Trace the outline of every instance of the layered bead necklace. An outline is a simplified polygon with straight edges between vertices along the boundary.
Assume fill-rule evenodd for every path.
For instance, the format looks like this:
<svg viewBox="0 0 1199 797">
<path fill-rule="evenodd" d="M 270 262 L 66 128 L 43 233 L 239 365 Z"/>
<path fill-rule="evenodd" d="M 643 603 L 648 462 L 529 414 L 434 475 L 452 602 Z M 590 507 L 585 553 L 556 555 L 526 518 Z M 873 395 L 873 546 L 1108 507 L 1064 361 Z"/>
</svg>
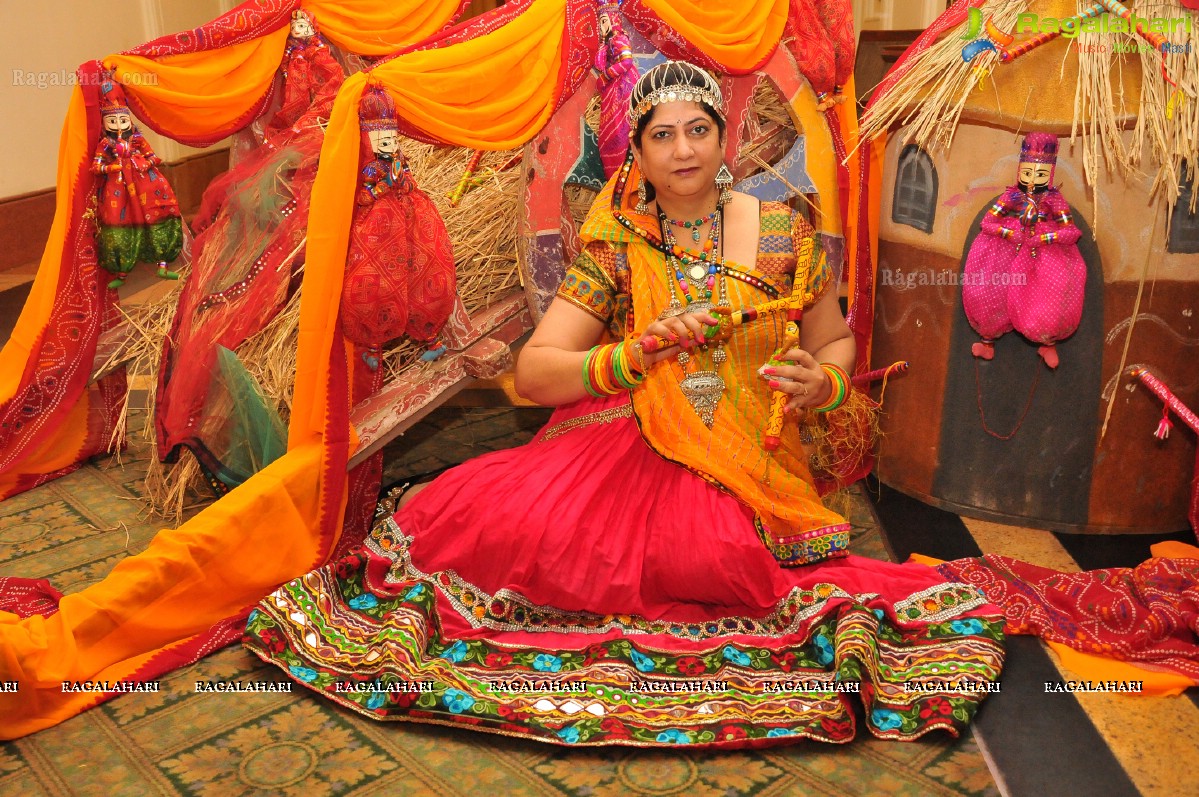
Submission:
<svg viewBox="0 0 1199 797">
<path fill-rule="evenodd" d="M 664 318 L 687 313 L 707 312 L 713 308 L 712 294 L 716 291 L 719 306 L 728 306 L 727 290 L 724 279 L 718 279 L 719 246 L 723 218 L 719 206 L 709 216 L 711 223 L 708 236 L 697 255 L 693 255 L 678 244 L 673 235 L 672 226 L 681 226 L 659 208 L 659 218 L 666 255 L 666 279 L 671 291 L 670 302 L 660 317 Z M 710 365 L 706 368 L 698 365 L 699 355 L 708 353 L 708 344 L 700 344 L 694 359 L 690 352 L 682 349 L 676 357 L 683 371 L 680 388 L 705 425 L 711 429 L 714 422 L 714 413 L 727 385 L 716 369 L 728 359 L 722 341 L 716 341 L 710 356 Z M 693 228 L 693 239 L 698 241 L 703 218 Z M 679 301 L 679 291 L 686 301 Z"/>
<path fill-rule="evenodd" d="M 719 211 L 719 208 L 699 219 L 693 221 L 668 219 L 669 223 L 674 226 L 691 230 L 691 237 L 694 242 L 699 243 L 701 239 L 701 234 L 700 230 L 705 223 L 714 222 Z"/>
</svg>

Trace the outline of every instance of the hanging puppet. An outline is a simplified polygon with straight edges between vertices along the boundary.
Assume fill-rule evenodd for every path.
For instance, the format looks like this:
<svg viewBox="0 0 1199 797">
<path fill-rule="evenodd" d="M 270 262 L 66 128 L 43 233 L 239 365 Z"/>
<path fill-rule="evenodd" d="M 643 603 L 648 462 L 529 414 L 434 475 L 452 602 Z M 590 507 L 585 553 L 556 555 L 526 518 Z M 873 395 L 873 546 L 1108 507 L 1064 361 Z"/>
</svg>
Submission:
<svg viewBox="0 0 1199 797">
<path fill-rule="evenodd" d="M 273 414 L 254 390 L 245 389 L 249 379 L 236 353 L 274 320 L 294 294 L 305 255 L 309 201 L 324 138 L 323 121 L 327 119 L 345 75 L 324 42 L 313 19 L 301 11 L 292 15 L 288 48 L 279 67 L 283 100 L 260 139 L 248 127 L 245 136 L 253 145 L 207 187 L 195 221 L 192 266 L 187 283 L 183 287 L 161 361 L 155 411 L 158 454 L 166 462 L 175 462 L 184 446 L 192 451 L 215 491 L 220 494 L 243 481 L 271 460 L 278 441 L 261 433 L 274 424 L 240 420 Z"/>
<path fill-rule="evenodd" d="M 982 340 L 972 345 L 973 356 L 989 360 L 994 356 L 994 340 L 1012 329 L 1039 345 L 1038 352 L 1048 367 L 1056 368 L 1059 362 L 1056 343 L 1072 335 L 1081 318 L 1087 269 L 1076 245 L 1081 233 L 1072 220 L 1067 202 L 1052 183 L 1058 148 L 1058 137 L 1045 133 L 1029 133 L 1022 143 L 1017 185 L 1009 187 L 986 214 L 966 260 L 963 284 L 963 304 L 968 320 Z"/>
<path fill-rule="evenodd" d="M 311 17 L 304 10 L 295 10 L 292 15 L 285 54 L 280 71 L 283 81 L 283 98 L 281 106 L 272 119 L 266 133 L 267 140 L 272 139 L 272 133 L 289 129 L 315 104 L 318 94 L 326 94 L 331 100 L 344 78 L 344 70 L 334 58 Z"/>
<path fill-rule="evenodd" d="M 623 30 L 618 3 L 614 0 L 602 0 L 598 15 L 601 44 L 596 53 L 594 65 L 599 75 L 599 88 L 601 100 L 599 147 L 605 178 L 610 178 L 622 165 L 628 145 L 629 127 L 627 111 L 632 90 L 639 77 L 633 57 L 629 38 Z"/>
<path fill-rule="evenodd" d="M 341 311 L 344 332 L 348 338 L 363 349 L 359 358 L 373 373 L 378 369 L 382 344 L 405 333 L 416 340 L 429 341 L 437 335 L 452 310 L 456 292 L 456 276 L 450 240 L 444 224 L 433 202 L 415 185 L 400 148 L 394 101 L 382 86 L 370 86 L 360 102 L 363 165 L 350 236 Z M 375 381 L 375 390 L 381 382 L 381 372 Z"/>
<path fill-rule="evenodd" d="M 445 324 L 456 300 L 456 272 L 449 235 L 436 208 L 427 195 L 416 186 L 400 149 L 396 111 L 392 98 L 382 86 L 372 85 L 365 90 L 359 104 L 362 166 L 350 232 L 340 312 L 343 333 L 354 345 L 351 399 L 355 404 L 379 390 L 384 383 L 383 348 L 386 342 L 405 334 L 421 342 L 433 339 Z M 381 449 L 351 470 L 344 526 L 350 538 L 358 538 L 368 530 L 381 481 L 382 453 Z"/>
<path fill-rule="evenodd" d="M 167 265 L 179 256 L 183 244 L 182 222 L 176 196 L 159 168 L 162 162 L 135 125 L 121 86 L 110 78 L 102 82 L 100 108 L 103 134 L 95 153 L 92 170 L 98 177 L 98 244 L 100 265 L 116 276 L 107 286 L 114 289 L 124 284 L 126 276 L 138 262 L 155 263 L 159 278 L 178 279 L 178 273 L 167 270 Z"/>
</svg>

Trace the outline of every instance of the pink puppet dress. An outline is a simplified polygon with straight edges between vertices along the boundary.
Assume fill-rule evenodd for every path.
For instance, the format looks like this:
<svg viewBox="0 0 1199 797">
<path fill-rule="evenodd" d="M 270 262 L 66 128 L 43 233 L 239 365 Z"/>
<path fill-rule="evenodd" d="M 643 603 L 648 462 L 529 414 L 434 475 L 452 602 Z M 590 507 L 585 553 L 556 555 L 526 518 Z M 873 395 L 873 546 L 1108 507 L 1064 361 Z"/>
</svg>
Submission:
<svg viewBox="0 0 1199 797">
<path fill-rule="evenodd" d="M 631 94 L 639 76 L 633 57 L 629 38 L 621 25 L 619 7 L 613 0 L 604 0 L 599 7 L 599 24 L 603 42 L 595 55 L 594 66 L 598 73 L 601 103 L 599 141 L 601 159 L 605 177 L 610 178 L 621 166 L 628 146 L 629 126 L 627 111 Z"/>
<path fill-rule="evenodd" d="M 175 194 L 160 169 L 162 162 L 134 124 L 121 86 L 110 79 L 101 86 L 100 111 L 104 132 L 94 155 L 92 170 L 98 177 L 98 244 L 100 265 L 116 276 L 108 285 L 114 289 L 123 285 L 126 276 L 138 262 L 155 263 L 159 278 L 178 279 L 178 274 L 165 267 L 181 253 L 183 240 L 181 215 Z"/>
<path fill-rule="evenodd" d="M 1055 135 L 1031 132 L 1022 144 L 1018 184 L 1007 189 L 985 216 L 967 259 L 963 284 L 963 305 L 969 322 L 982 339 L 971 346 L 973 355 L 983 359 L 993 359 L 995 339 L 1013 329 L 1039 345 L 1038 352 L 1050 369 L 1058 365 L 1057 342 L 1073 334 L 1081 318 L 1087 268 L 1076 245 L 1082 233 L 1073 222 L 1068 204 L 1051 182 L 1059 144 Z"/>
</svg>

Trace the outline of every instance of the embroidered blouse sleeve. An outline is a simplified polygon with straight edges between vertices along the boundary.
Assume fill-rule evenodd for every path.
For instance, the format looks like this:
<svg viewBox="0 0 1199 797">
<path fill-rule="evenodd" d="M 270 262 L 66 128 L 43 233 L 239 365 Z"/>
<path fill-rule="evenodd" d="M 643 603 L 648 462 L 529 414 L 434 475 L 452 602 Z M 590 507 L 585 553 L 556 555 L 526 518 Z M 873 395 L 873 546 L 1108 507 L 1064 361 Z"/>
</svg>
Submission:
<svg viewBox="0 0 1199 797">
<path fill-rule="evenodd" d="M 585 310 L 606 324 L 612 320 L 616 305 L 615 255 L 608 244 L 602 241 L 594 241 L 587 244 L 567 270 L 557 292 L 558 296 Z"/>
<path fill-rule="evenodd" d="M 793 290 L 804 290 L 803 304 L 805 308 L 812 306 L 834 283 L 832 270 L 828 263 L 819 235 L 807 220 L 800 213 L 792 213 L 792 238 L 796 259 L 796 270 Z"/>
</svg>

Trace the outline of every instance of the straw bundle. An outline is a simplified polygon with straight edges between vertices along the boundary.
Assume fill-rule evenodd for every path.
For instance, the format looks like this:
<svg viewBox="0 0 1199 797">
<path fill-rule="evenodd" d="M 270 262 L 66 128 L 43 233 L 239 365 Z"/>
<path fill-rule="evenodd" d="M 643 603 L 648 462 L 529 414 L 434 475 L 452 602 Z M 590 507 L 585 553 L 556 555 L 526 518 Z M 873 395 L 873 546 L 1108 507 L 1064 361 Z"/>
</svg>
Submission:
<svg viewBox="0 0 1199 797">
<path fill-rule="evenodd" d="M 1199 28 L 1199 19 L 1189 33 L 1184 28 L 1166 36 L 1174 46 L 1166 56 L 1165 65 L 1168 75 L 1177 85 L 1171 86 L 1161 74 L 1161 56 L 1154 52 L 1138 51 L 1142 70 L 1141 106 L 1134 131 L 1134 152 L 1139 152 L 1146 141 L 1158 168 L 1151 189 L 1152 196 L 1161 190 L 1169 208 L 1173 208 L 1178 198 L 1180 184 L 1196 180 L 1195 170 L 1199 162 Z M 1175 2 L 1164 12 L 1161 0 L 1129 4 L 1144 17 L 1150 14 L 1179 17 L 1186 11 Z M 1189 211 L 1194 214 L 1199 192 L 1192 191 Z"/>
<path fill-rule="evenodd" d="M 447 195 L 457 185 L 471 152 L 461 148 L 443 148 L 405 139 L 402 145 L 415 178 L 441 212 L 454 247 L 459 294 L 469 313 L 486 307 L 518 286 L 516 243 L 521 168 L 515 167 L 499 173 L 493 170 L 508 161 L 514 152 L 486 153 L 476 174 L 489 176 L 484 184 L 468 193 L 457 207 L 450 207 Z M 285 421 L 289 417 L 295 371 L 301 291 L 296 291 L 282 311 L 261 331 L 244 342 L 237 350 L 238 357 Z M 207 501 L 210 491 L 195 460 L 187 455 L 171 466 L 160 464 L 155 450 L 147 475 L 146 501 L 153 511 L 176 520 L 199 502 Z M 163 338 L 169 329 L 178 295 L 178 290 L 158 301 L 144 305 L 129 313 L 133 338 L 121 356 L 132 363 L 131 374 L 156 374 Z M 424 346 L 404 339 L 387 349 L 384 362 L 389 380 L 410 368 L 419 365 Z M 152 426 L 145 431 L 154 443 Z"/>
<path fill-rule="evenodd" d="M 785 100 L 771 80 L 763 77 L 756 84 L 751 102 L 744 139 L 736 156 L 733 166 L 736 176 L 742 179 L 755 175 L 765 168 L 763 164 L 773 162 L 790 150 L 799 136 L 795 122 Z"/>
<path fill-rule="evenodd" d="M 1154 178 L 1150 194 L 1162 192 L 1170 208 L 1177 201 L 1180 183 L 1194 179 L 1193 167 L 1199 160 L 1199 32 L 1181 27 L 1164 35 L 1174 46 L 1164 61 L 1172 84 L 1162 75 L 1162 55 L 1139 35 L 1080 31 L 1076 40 L 1060 40 L 1049 46 L 1065 53 L 1055 76 L 1041 70 L 1035 80 L 1070 80 L 1067 57 L 1077 59 L 1070 139 L 1080 147 L 1085 178 L 1097 192 L 1099 170 L 1114 174 L 1136 172 L 1147 154 Z M 1001 64 L 994 52 L 985 52 L 967 64 L 961 57 L 962 40 L 957 34 L 966 22 L 913 58 L 893 87 L 876 101 L 863 120 L 863 140 L 895 126 L 906 126 L 905 139 L 928 149 L 950 146 L 956 126 L 985 74 L 994 69 L 995 83 L 1012 75 L 1009 70 L 1026 68 L 1025 59 L 1046 57 L 1042 51 Z M 1047 5 L 1020 0 L 992 0 L 981 5 L 983 17 L 992 17 L 1001 29 L 1012 30 L 1017 13 L 1045 9 Z M 1178 3 L 1158 0 L 1125 3 L 1141 18 L 1179 18 L 1188 12 Z M 1025 124 L 1025 109 L 999 109 L 1018 118 L 1021 132 L 1036 126 L 1035 119 Z M 1056 86 L 1042 82 L 1028 85 L 1030 93 L 1056 90 Z M 1094 4 L 1088 0 L 1077 5 L 1078 12 Z M 1184 162 L 1192 169 L 1184 175 Z"/>
<path fill-rule="evenodd" d="M 968 63 L 962 60 L 962 36 L 967 23 L 963 23 L 908 62 L 901 78 L 883 96 L 878 96 L 862 119 L 861 141 L 876 136 L 894 125 L 911 125 L 907 138 L 925 149 L 950 146 L 964 106 L 972 90 L 978 85 L 980 76 L 995 68 L 1003 68 L 994 52 L 984 52 Z M 1018 13 L 1026 10 L 1027 0 L 989 0 L 980 7 L 984 18 L 992 18 L 1001 29 L 1012 30 Z"/>
</svg>

